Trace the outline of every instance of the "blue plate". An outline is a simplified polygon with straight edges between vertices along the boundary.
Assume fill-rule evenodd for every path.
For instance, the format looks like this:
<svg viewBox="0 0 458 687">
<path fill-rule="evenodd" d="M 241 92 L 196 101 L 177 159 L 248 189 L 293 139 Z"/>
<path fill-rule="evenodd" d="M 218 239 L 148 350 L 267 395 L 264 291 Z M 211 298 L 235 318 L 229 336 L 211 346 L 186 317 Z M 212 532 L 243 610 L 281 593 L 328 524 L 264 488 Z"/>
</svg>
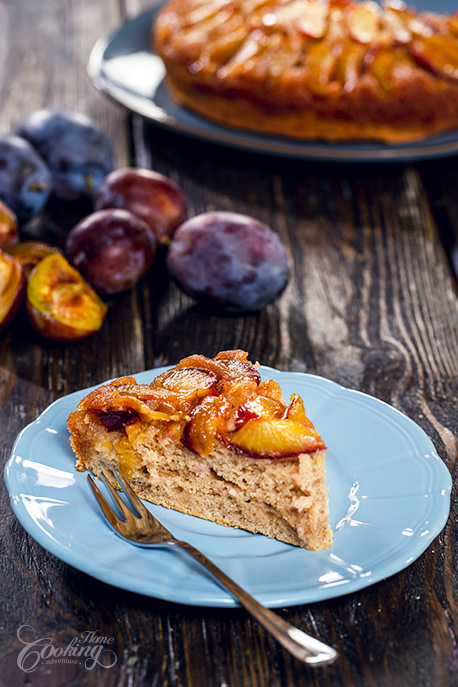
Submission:
<svg viewBox="0 0 458 687">
<path fill-rule="evenodd" d="M 155 14 L 163 4 L 162 0 L 153 0 L 151 9 L 124 24 L 113 32 L 100 38 L 92 49 L 88 63 L 88 73 L 95 87 L 128 109 L 167 129 L 208 141 L 257 152 L 307 159 L 339 162 L 390 162 L 411 161 L 458 154 L 458 130 L 413 143 L 391 145 L 378 142 L 339 142 L 307 141 L 257 134 L 217 124 L 199 116 L 174 101 L 164 82 L 165 69 L 161 60 L 153 51 L 151 45 L 151 27 Z M 416 0 L 415 5 L 419 10 L 429 9 L 439 13 L 451 13 L 456 11 L 456 0 L 438 0 L 435 4 L 430 0 Z"/>
<path fill-rule="evenodd" d="M 312 552 L 265 537 L 222 526 L 157 506 L 148 506 L 175 535 L 191 542 L 265 605 L 272 607 L 287 606 L 325 600 L 362 589 L 405 568 L 423 552 L 444 526 L 449 513 L 451 484 L 450 474 L 423 430 L 403 414 L 381 401 L 314 375 L 279 371 L 261 366 L 262 377 L 277 379 L 286 398 L 296 391 L 303 397 L 307 412 L 319 429 L 328 446 L 327 472 L 330 500 L 330 519 L 334 534 L 334 545 L 325 551 Z M 124 589 L 167 600 L 191 605 L 229 607 L 237 605 L 233 598 L 204 574 L 191 559 L 176 551 L 139 549 L 119 539 L 102 518 L 84 474 L 76 472 L 66 424 L 68 416 L 88 390 L 83 390 L 58 399 L 18 436 L 5 469 L 5 476 L 14 512 L 28 533 L 46 549 L 64 561 L 98 579 Z M 148 382 L 166 367 L 136 374 L 138 382 Z"/>
</svg>

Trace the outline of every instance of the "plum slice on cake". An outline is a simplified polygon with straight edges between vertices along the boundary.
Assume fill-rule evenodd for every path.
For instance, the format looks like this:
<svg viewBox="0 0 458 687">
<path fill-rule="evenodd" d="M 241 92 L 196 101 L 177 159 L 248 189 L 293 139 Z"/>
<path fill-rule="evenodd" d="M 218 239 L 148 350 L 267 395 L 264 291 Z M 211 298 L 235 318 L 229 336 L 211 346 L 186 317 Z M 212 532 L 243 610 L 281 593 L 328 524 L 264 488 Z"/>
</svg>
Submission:
<svg viewBox="0 0 458 687">
<path fill-rule="evenodd" d="M 332 544 L 325 473 L 326 445 L 307 416 L 300 396 L 294 393 L 287 403 L 277 382 L 271 379 L 263 380 L 257 366 L 248 361 L 248 354 L 240 350 L 219 352 L 213 359 L 197 354 L 183 359 L 174 367 L 160 374 L 148 384 L 138 384 L 134 377 L 124 377 L 99 387 L 84 397 L 68 419 L 71 445 L 77 457 L 76 468 L 81 471 L 90 470 L 97 476 L 105 469 L 120 470 L 140 497 L 154 503 L 228 526 L 240 528 L 313 550 L 325 549 Z"/>
</svg>

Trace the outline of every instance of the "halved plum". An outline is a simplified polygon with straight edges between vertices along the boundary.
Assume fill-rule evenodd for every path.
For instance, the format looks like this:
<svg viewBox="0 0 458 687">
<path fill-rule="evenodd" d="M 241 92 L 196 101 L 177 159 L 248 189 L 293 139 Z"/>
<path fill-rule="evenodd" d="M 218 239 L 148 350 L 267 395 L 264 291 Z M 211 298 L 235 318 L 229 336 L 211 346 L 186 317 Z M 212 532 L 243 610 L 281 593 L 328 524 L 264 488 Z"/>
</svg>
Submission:
<svg viewBox="0 0 458 687">
<path fill-rule="evenodd" d="M 27 310 L 31 323 L 39 333 L 48 338 L 58 341 L 76 341 L 84 338 L 96 332 L 101 328 L 107 309 L 106 305 L 76 269 L 59 253 L 53 253 L 41 260 L 31 273 L 27 283 L 26 302 Z"/>
<path fill-rule="evenodd" d="M 17 218 L 11 209 L 0 200 L 0 248 L 4 248 L 18 243 L 19 239 L 18 223 Z"/>
<path fill-rule="evenodd" d="M 0 249 L 0 332 L 4 331 L 14 318 L 20 307 L 24 295 L 25 279 L 23 272 L 19 263 L 11 256 Z"/>
<path fill-rule="evenodd" d="M 5 250 L 19 262 L 27 279 L 36 265 L 44 258 L 53 253 L 57 253 L 61 252 L 57 248 L 38 241 L 25 241 L 14 245 L 8 246 Z"/>
</svg>

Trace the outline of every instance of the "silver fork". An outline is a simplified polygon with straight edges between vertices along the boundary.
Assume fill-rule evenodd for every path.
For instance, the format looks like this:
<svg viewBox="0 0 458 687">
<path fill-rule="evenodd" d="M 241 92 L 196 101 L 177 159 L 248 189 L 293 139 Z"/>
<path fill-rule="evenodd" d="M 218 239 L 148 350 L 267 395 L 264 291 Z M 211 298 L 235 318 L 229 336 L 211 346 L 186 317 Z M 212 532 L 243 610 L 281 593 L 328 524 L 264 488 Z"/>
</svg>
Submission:
<svg viewBox="0 0 458 687">
<path fill-rule="evenodd" d="M 105 516 L 117 534 L 137 546 L 148 547 L 178 546 L 190 555 L 209 572 L 218 583 L 227 589 L 260 624 L 295 657 L 308 664 L 319 666 L 331 663 L 339 656 L 334 649 L 290 624 L 272 611 L 261 604 L 230 578 L 202 553 L 186 541 L 177 540 L 153 515 L 136 495 L 122 475 L 112 472 L 111 477 L 116 479 L 122 487 L 129 503 L 129 507 L 111 485 L 106 474 L 102 473 L 105 482 L 124 519 L 117 516 L 106 500 L 90 475 L 88 479 L 97 500 Z"/>
</svg>

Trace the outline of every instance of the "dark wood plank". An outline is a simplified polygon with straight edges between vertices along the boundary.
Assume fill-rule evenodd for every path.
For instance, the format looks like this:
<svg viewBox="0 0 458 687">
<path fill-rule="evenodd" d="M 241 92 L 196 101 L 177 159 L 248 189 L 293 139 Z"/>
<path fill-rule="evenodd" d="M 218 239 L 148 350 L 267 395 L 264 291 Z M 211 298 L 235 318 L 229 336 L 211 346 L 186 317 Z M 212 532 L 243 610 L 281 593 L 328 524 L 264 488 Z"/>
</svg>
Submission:
<svg viewBox="0 0 458 687">
<path fill-rule="evenodd" d="M 450 157 L 419 166 L 419 171 L 427 193 L 431 207 L 444 248 L 446 258 L 458 280 L 458 211 L 455 197 L 458 177 L 456 157 Z"/>
</svg>

